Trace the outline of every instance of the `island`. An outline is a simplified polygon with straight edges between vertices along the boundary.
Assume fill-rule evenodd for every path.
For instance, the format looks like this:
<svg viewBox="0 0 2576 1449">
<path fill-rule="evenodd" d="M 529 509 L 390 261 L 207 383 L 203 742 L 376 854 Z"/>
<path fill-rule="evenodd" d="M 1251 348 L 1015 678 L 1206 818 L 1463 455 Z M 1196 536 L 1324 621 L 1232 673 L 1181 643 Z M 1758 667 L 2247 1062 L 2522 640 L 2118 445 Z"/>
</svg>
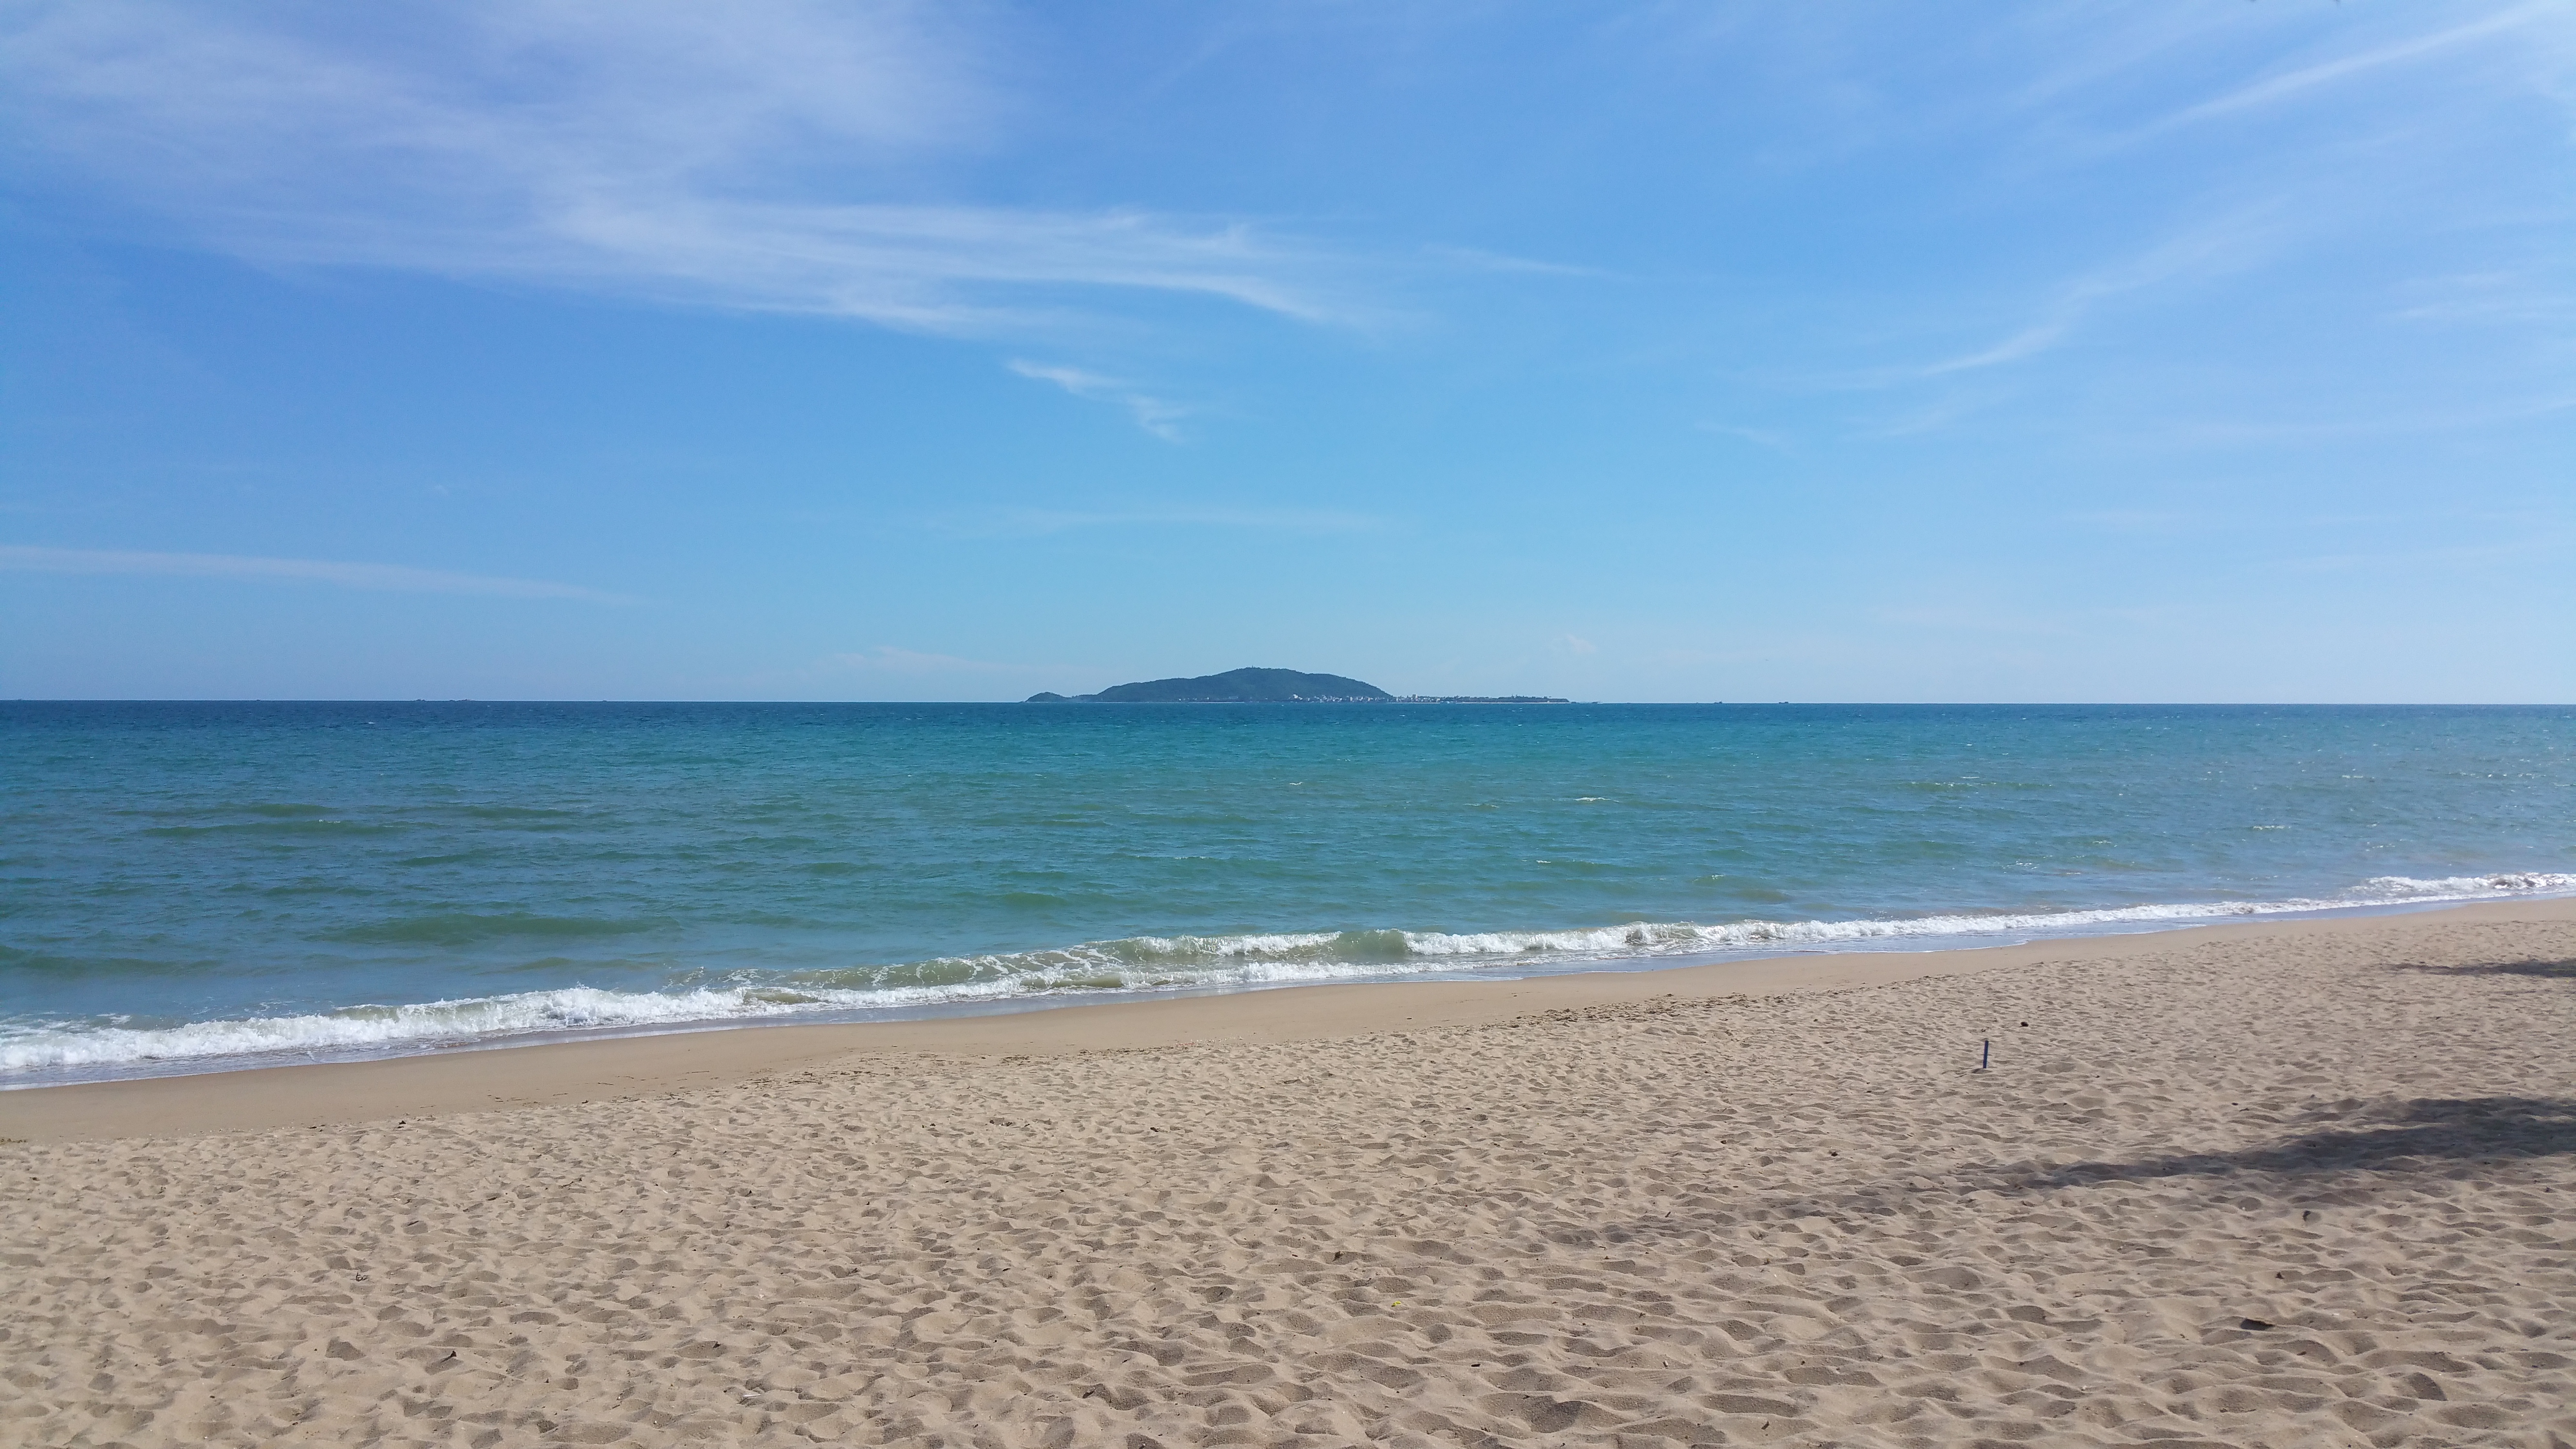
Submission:
<svg viewBox="0 0 2576 1449">
<path fill-rule="evenodd" d="M 1247 667 L 1208 676 L 1165 679 L 1123 684 L 1091 694 L 1068 696 L 1046 691 L 1029 697 L 1024 703 L 1516 703 L 1567 703 L 1562 699 L 1533 696 L 1472 697 L 1468 696 L 1397 696 L 1363 681 L 1343 676 L 1272 668 Z"/>
</svg>

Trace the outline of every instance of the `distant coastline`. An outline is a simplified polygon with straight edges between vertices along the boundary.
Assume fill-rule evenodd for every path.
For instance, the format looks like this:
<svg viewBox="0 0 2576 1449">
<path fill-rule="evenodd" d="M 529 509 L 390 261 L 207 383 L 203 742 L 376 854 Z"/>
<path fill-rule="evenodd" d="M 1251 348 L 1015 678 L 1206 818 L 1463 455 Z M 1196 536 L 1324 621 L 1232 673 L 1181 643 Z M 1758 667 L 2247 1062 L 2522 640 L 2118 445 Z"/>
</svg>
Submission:
<svg viewBox="0 0 2576 1449">
<path fill-rule="evenodd" d="M 1570 700 L 1538 696 L 1398 696 L 1363 681 L 1344 676 L 1280 669 L 1246 667 L 1214 675 L 1135 682 L 1113 686 L 1093 694 L 1070 696 L 1045 691 L 1029 697 L 1024 703 L 1210 703 L 1429 704 L 1559 704 Z"/>
</svg>

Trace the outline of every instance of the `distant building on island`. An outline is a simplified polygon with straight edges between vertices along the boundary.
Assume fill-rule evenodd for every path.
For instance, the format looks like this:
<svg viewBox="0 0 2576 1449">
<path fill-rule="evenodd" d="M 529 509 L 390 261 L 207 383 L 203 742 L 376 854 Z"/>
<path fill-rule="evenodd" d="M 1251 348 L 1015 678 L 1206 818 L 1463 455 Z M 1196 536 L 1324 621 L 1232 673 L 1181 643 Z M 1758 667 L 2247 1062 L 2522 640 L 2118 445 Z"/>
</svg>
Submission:
<svg viewBox="0 0 2576 1449">
<path fill-rule="evenodd" d="M 1164 679 L 1118 685 L 1093 694 L 1070 696 L 1045 691 L 1030 697 L 1026 703 L 1528 703 L 1567 703 L 1562 699 L 1533 696 L 1395 696 L 1371 684 L 1344 676 L 1279 669 L 1247 667 L 1209 676 Z"/>
</svg>

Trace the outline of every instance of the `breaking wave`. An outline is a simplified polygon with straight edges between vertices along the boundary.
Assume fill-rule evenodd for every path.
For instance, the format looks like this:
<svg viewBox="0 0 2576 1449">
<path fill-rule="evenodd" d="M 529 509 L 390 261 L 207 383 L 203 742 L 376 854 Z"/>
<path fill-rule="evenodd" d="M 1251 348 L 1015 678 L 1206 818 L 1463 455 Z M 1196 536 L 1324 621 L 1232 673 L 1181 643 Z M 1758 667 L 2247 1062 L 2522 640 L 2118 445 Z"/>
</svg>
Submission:
<svg viewBox="0 0 2576 1449">
<path fill-rule="evenodd" d="M 575 987 L 413 1004 L 356 1006 L 318 1013 L 143 1026 L 117 1021 L 0 1021 L 0 1072 L 50 1079 L 175 1063 L 216 1065 L 387 1054 L 571 1032 L 629 1030 L 894 1011 L 1075 993 L 1220 990 L 1482 970 L 1550 970 L 1594 964 L 2007 937 L 2022 938 L 2395 905 L 2426 905 L 2528 895 L 2576 893 L 2576 874 L 2517 873 L 2432 879 L 2381 876 L 2328 898 L 2158 904 L 2055 912 L 1962 914 L 1832 921 L 1646 922 L 1567 930 L 1458 933 L 1393 930 L 1129 938 L 1023 953 L 954 957 L 643 991 Z"/>
</svg>

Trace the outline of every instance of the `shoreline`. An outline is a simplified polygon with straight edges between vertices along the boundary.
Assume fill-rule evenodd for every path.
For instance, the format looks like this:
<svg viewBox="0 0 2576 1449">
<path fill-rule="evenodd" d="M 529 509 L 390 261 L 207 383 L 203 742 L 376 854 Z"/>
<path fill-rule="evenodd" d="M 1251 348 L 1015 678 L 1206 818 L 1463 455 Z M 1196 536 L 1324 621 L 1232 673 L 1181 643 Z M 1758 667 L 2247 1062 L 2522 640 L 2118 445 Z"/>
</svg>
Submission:
<svg viewBox="0 0 2576 1449">
<path fill-rule="evenodd" d="M 614 986 L 595 990 L 579 982 L 512 993 L 324 1008 L 148 1027 L 94 1027 L 89 1034 L 114 1044 L 106 1056 L 30 1064 L 28 1044 L 53 1034 L 81 1051 L 80 1028 L 26 1031 L 0 1039 L 0 1097 L 26 1090 L 740 1029 L 901 1023 L 1338 985 L 1358 986 L 1511 980 L 1622 972 L 1662 972 L 1844 954 L 1923 954 L 2272 921 L 2293 922 L 2436 911 L 2466 905 L 2576 897 L 2576 873 L 2508 871 L 2442 879 L 2377 878 L 2342 894 L 2381 888 L 2377 897 L 2147 903 L 2060 910 L 1717 923 L 1668 922 L 1480 933 L 1357 931 L 1266 933 L 1175 942 L 1143 937 L 923 963 L 976 966 L 1018 961 L 1030 975 L 935 985 L 839 987 L 786 978 L 768 987 L 739 981 L 672 994 Z M 1120 975 L 1146 966 L 1117 953 L 1119 947 L 1203 946 L 1242 942 L 1248 958 L 1285 969 L 1268 977 L 1249 966 L 1134 984 L 1047 981 L 1051 971 Z M 1302 946 L 1352 936 L 1402 935 L 1411 968 L 1332 962 L 1302 972 L 1291 958 L 1262 955 L 1279 945 Z M 201 1035 L 236 1038 L 223 1048 L 188 1040 Z M 810 992 L 788 1006 L 768 994 Z M 917 998 L 886 1003 L 859 999 L 881 994 Z M 1624 934 L 1627 951 L 1603 948 Z"/>
<path fill-rule="evenodd" d="M 1998 1445 L 2545 1446 L 2575 1437 L 2576 1269 L 2565 1234 L 2576 1169 L 2576 899 L 2327 920 L 2257 922 L 1941 953 L 1849 955 L 1516 981 L 1324 987 L 948 1021 L 735 1031 L 33 1090 L 0 1103 L 0 1166 L 11 1210 L 0 1214 L 0 1440 L 138 1448 L 379 1443 L 450 1449 L 871 1443 L 915 1449 L 1136 1449 L 1317 1444 L 1972 1449 Z"/>
<path fill-rule="evenodd" d="M 46 1142 L 327 1127 L 400 1118 L 626 1100 L 732 1085 L 774 1072 L 818 1067 L 845 1059 L 1038 1058 L 1222 1044 L 1321 1041 L 1405 1031 L 1488 1026 L 1542 1013 L 1621 1007 L 1669 998 L 1687 1002 L 1834 992 L 2050 963 L 2101 964 L 2180 950 L 2211 939 L 2244 942 L 2372 932 L 2392 922 L 2576 922 L 2576 896 L 2546 896 L 2418 908 L 2361 906 L 2349 914 L 2221 922 L 2115 934 L 2067 936 L 1996 946 L 1807 953 L 1667 967 L 1624 967 L 1491 980 L 1329 983 L 897 1020 L 806 1024 L 754 1021 L 591 1039 L 491 1045 L 337 1062 L 281 1064 L 0 1090 L 0 1142 Z"/>
</svg>

